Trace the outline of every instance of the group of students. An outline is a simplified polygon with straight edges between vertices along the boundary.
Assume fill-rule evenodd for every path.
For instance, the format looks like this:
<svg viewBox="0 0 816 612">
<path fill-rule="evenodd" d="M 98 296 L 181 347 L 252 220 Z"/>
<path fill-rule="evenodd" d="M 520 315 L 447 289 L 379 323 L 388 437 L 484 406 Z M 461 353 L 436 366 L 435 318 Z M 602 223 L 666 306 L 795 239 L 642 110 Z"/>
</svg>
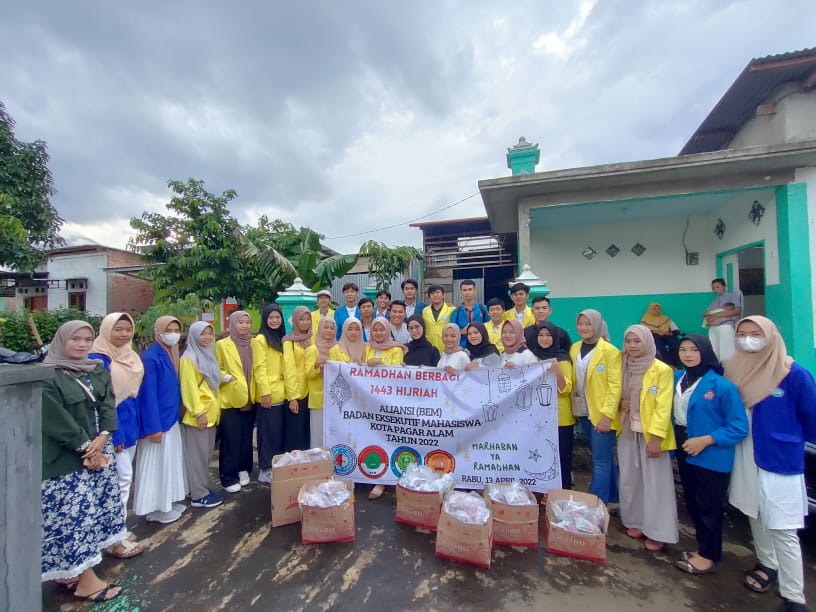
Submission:
<svg viewBox="0 0 816 612">
<path fill-rule="evenodd" d="M 131 557 L 143 549 L 125 530 L 125 508 L 133 482 L 135 513 L 163 523 L 179 518 L 188 491 L 193 507 L 214 507 L 223 501 L 210 487 L 208 466 L 220 428 L 219 475 L 225 492 L 236 493 L 249 483 L 253 468 L 252 430 L 257 428 L 258 482 L 270 483 L 272 456 L 285 451 L 323 445 L 323 365 L 330 360 L 371 366 L 423 366 L 463 372 L 479 367 L 515 367 L 548 360 L 558 383 L 558 433 L 563 487 L 572 487 L 572 447 L 576 422 L 587 436 L 592 454 L 591 491 L 607 503 L 620 502 L 620 517 L 629 537 L 643 538 L 646 549 L 656 552 L 678 541 L 678 521 L 671 460 L 677 459 L 688 508 L 695 525 L 698 548 L 682 555 L 676 566 L 694 575 L 715 572 L 722 555 L 722 510 L 726 499 L 749 516 L 759 562 L 744 578 L 747 587 L 762 593 L 777 583 L 789 609 L 804 609 L 803 570 L 797 532 L 808 509 L 804 492 L 804 440 L 816 440 L 816 386 L 811 375 L 787 356 L 784 343 L 773 323 L 763 317 L 746 317 L 736 325 L 736 353 L 721 366 L 706 336 L 688 335 L 679 342 L 678 354 L 684 368 L 676 372 L 658 359 L 652 330 L 643 323 L 626 328 L 622 353 L 611 344 L 601 313 L 587 308 L 576 317 L 577 343 L 571 343 L 568 333 L 549 321 L 550 301 L 542 296 L 527 307 L 528 288 L 520 284 L 510 287 L 514 307 L 506 312 L 502 304 L 477 305 L 473 281 L 462 282 L 463 304 L 456 308 L 446 303 L 442 287 L 430 286 L 427 305 L 416 300 L 416 282 L 403 282 L 404 301 L 355 302 L 358 290 L 352 283 L 343 288 L 346 304 L 331 312 L 328 291 L 318 293 L 318 309 L 295 308 L 289 333 L 281 309 L 273 303 L 262 310 L 259 333 L 253 337 L 251 315 L 239 310 L 229 316 L 229 336 L 217 341 L 212 325 L 198 321 L 189 328 L 186 351 L 179 356 L 180 321 L 162 316 L 155 324 L 153 345 L 140 357 L 132 350 L 133 320 L 125 313 L 112 313 L 103 320 L 98 338 L 86 322 L 70 322 L 58 329 L 46 361 L 58 370 L 43 392 L 43 580 L 59 579 L 79 597 L 103 600 L 118 596 L 119 587 L 106 584 L 92 572 L 103 547 L 116 556 Z M 377 499 L 384 489 L 377 484 L 368 496 Z M 77 517 L 76 506 L 92 516 Z"/>
</svg>

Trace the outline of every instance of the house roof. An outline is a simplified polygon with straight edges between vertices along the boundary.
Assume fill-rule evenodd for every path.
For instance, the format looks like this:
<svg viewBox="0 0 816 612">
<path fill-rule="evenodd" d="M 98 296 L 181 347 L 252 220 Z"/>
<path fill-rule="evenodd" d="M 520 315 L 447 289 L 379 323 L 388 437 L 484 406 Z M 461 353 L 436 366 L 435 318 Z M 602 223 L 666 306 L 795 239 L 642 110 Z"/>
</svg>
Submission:
<svg viewBox="0 0 816 612">
<path fill-rule="evenodd" d="M 697 129 L 679 153 L 680 156 L 726 149 L 739 131 L 748 121 L 756 115 L 757 108 L 782 84 L 793 82 L 803 82 L 806 88 L 816 88 L 816 47 L 792 52 L 752 59 Z"/>
<path fill-rule="evenodd" d="M 409 227 L 416 227 L 421 229 L 426 236 L 448 234 L 454 232 L 475 233 L 491 233 L 491 229 L 488 217 L 476 217 L 470 218 L 436 221 L 420 223 L 412 223 Z"/>
</svg>

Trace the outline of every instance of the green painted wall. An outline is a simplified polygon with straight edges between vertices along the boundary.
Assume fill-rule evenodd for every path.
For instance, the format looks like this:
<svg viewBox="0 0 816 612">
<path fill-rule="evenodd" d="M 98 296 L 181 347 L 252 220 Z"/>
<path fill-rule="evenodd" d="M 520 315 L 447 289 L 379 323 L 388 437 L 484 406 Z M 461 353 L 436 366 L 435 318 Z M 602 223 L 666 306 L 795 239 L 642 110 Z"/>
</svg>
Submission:
<svg viewBox="0 0 816 612">
<path fill-rule="evenodd" d="M 551 319 L 555 324 L 567 330 L 574 341 L 578 339 L 575 324 L 578 313 L 585 308 L 593 308 L 601 312 L 608 326 L 612 343 L 621 348 L 625 329 L 630 325 L 639 323 L 650 302 L 656 301 L 660 303 L 665 314 L 671 317 L 681 331 L 688 333 L 707 333 L 701 326 L 703 312 L 715 297 L 712 292 L 616 296 L 600 296 L 565 298 L 551 297 L 553 312 Z"/>
</svg>

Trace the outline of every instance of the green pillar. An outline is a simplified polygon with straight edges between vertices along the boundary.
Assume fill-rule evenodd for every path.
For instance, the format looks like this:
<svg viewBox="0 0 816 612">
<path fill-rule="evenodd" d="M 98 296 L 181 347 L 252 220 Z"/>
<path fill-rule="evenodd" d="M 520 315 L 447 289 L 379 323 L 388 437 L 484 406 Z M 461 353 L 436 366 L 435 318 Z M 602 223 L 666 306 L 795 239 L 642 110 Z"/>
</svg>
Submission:
<svg viewBox="0 0 816 612">
<path fill-rule="evenodd" d="M 811 273 L 808 206 L 806 184 L 796 183 L 776 188 L 776 208 L 780 274 L 779 286 L 768 292 L 773 299 L 767 301 L 766 313 L 777 325 L 785 340 L 789 354 L 798 362 L 812 372 L 816 371 L 816 359 L 814 352 L 813 303 L 811 289 L 812 277 Z"/>
<path fill-rule="evenodd" d="M 279 293 L 278 297 L 276 301 L 282 309 L 287 331 L 291 331 L 293 328 L 291 317 L 296 307 L 301 306 L 306 306 L 311 312 L 315 308 L 317 301 L 316 294 L 303 284 L 301 278 L 296 278 L 293 284 L 283 292 Z"/>
<path fill-rule="evenodd" d="M 524 174 L 531 174 L 535 172 L 535 168 L 540 159 L 540 151 L 538 145 L 527 142 L 525 138 L 521 137 L 518 143 L 512 147 L 508 148 L 506 157 L 507 161 L 507 166 L 511 171 L 513 176 Z"/>
</svg>

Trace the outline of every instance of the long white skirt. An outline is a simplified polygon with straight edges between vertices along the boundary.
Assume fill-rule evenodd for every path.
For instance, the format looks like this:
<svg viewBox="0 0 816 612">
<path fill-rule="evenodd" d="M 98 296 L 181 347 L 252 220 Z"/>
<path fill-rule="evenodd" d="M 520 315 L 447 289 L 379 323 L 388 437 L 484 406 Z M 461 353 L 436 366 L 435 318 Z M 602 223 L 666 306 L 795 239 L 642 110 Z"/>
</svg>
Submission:
<svg viewBox="0 0 816 612">
<path fill-rule="evenodd" d="M 156 444 L 145 438 L 139 440 L 134 479 L 134 490 L 133 509 L 136 515 L 142 516 L 155 511 L 167 512 L 171 510 L 173 502 L 182 500 L 186 497 L 188 488 L 184 466 L 183 444 L 179 425 L 175 423 L 169 431 L 165 432 L 161 442 Z"/>
</svg>

